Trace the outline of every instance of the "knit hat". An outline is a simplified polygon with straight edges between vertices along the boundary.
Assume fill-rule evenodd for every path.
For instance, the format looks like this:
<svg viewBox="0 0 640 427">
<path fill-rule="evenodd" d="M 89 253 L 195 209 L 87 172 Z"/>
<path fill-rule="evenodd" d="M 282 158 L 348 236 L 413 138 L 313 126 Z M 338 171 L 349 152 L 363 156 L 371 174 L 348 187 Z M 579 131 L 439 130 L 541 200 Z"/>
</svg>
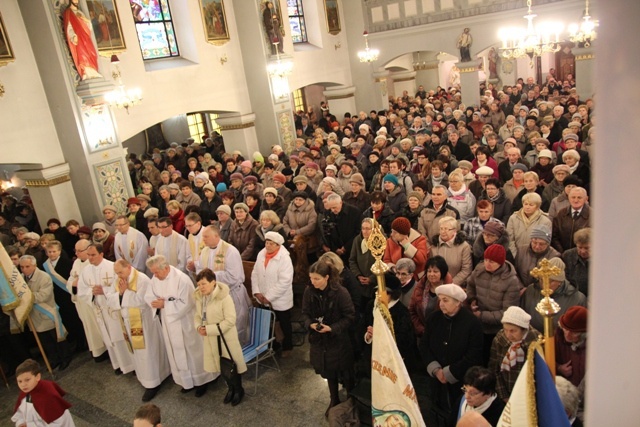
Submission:
<svg viewBox="0 0 640 427">
<path fill-rule="evenodd" d="M 333 170 L 337 175 L 337 167 L 334 165 L 329 165 L 327 166 L 326 166 L 325 170 Z"/>
<path fill-rule="evenodd" d="M 324 179 L 323 177 L 322 183 L 326 183 L 334 187 L 337 185 L 337 182 L 335 178 L 331 177 L 325 177 Z"/>
<path fill-rule="evenodd" d="M 393 230 L 403 235 L 409 236 L 408 235 L 410 234 L 411 230 L 411 223 L 407 218 L 403 217 L 398 217 L 392 222 L 391 226 L 392 230 Z"/>
<path fill-rule="evenodd" d="M 253 158 L 255 162 L 264 163 L 264 159 L 263 155 L 259 152 L 257 152 L 257 151 L 253 153 Z"/>
<path fill-rule="evenodd" d="M 275 196 L 273 197 L 277 197 L 278 195 L 278 191 L 273 187 L 268 187 L 263 190 L 263 196 L 266 196 L 266 194 L 271 194 Z M 235 207 L 234 208 L 235 210 Z"/>
<path fill-rule="evenodd" d="M 472 167 L 472 163 L 466 160 L 462 160 L 458 162 L 458 167 L 464 169 L 471 170 L 473 166 Z"/>
<path fill-rule="evenodd" d="M 140 205 L 140 201 L 139 199 L 135 197 L 132 197 L 127 200 L 127 206 L 129 206 L 133 204 L 138 205 Z"/>
<path fill-rule="evenodd" d="M 504 224 L 498 221 L 488 221 L 485 225 L 483 231 L 491 234 L 499 238 L 500 237 L 504 234 L 505 229 Z"/>
<path fill-rule="evenodd" d="M 380 154 L 379 152 L 374 150 L 375 151 L 371 151 L 368 156 L 370 158 L 372 155 L 378 158 L 378 159 L 380 158 Z"/>
<path fill-rule="evenodd" d="M 397 177 L 389 173 L 385 175 L 383 179 L 383 183 L 386 182 L 392 182 L 397 188 L 398 184 L 398 180 Z"/>
<path fill-rule="evenodd" d="M 417 191 L 411 191 L 408 195 L 408 199 L 412 198 L 413 197 L 417 199 L 421 205 L 424 199 L 424 198 L 423 194 Z"/>
<path fill-rule="evenodd" d="M 107 229 L 103 222 L 97 222 L 93 224 L 92 230 L 101 229 L 99 230 L 107 231 Z"/>
<path fill-rule="evenodd" d="M 551 242 L 551 230 L 548 228 L 542 225 L 537 225 L 531 230 L 530 234 L 530 238 L 532 239 L 534 238 L 541 239 L 549 243 Z"/>
<path fill-rule="evenodd" d="M 149 203 L 151 202 L 151 198 L 147 195 L 143 194 L 140 194 L 137 196 L 138 200 L 143 201 L 143 200 Z"/>
<path fill-rule="evenodd" d="M 494 170 L 490 167 L 486 166 L 482 166 L 478 168 L 475 173 L 476 176 L 491 176 L 494 174 Z"/>
<path fill-rule="evenodd" d="M 149 208 L 143 213 L 144 218 L 157 217 L 159 216 L 159 210 L 156 208 Z"/>
<path fill-rule="evenodd" d="M 298 175 L 293 179 L 293 183 L 295 184 L 300 183 L 308 183 L 309 180 L 308 179 L 305 175 Z"/>
<path fill-rule="evenodd" d="M 195 176 L 195 180 L 200 180 L 204 182 L 210 181 L 209 180 L 209 175 L 205 172 L 201 172 Z"/>
<path fill-rule="evenodd" d="M 284 239 L 282 235 L 278 233 L 273 231 L 270 231 L 265 234 L 265 240 L 271 241 L 281 246 L 284 242 Z"/>
<path fill-rule="evenodd" d="M 250 160 L 244 160 L 240 165 L 241 169 L 242 167 L 246 167 L 251 168 L 252 166 L 252 164 Z"/>
<path fill-rule="evenodd" d="M 587 324 L 588 312 L 587 308 L 580 306 L 572 306 L 560 317 L 559 322 L 560 327 L 568 331 L 577 333 L 586 332 L 587 330 Z"/>
<path fill-rule="evenodd" d="M 516 170 L 520 170 L 524 172 L 527 172 L 528 170 L 527 166 L 521 163 L 517 163 L 513 166 L 512 171 Z"/>
<path fill-rule="evenodd" d="M 40 237 L 37 233 L 33 232 L 29 232 L 24 234 L 24 239 L 29 240 L 33 240 L 37 241 L 41 238 Z"/>
<path fill-rule="evenodd" d="M 227 190 L 227 186 L 225 183 L 221 182 L 222 183 L 218 183 L 216 187 L 216 190 L 218 193 L 222 193 L 226 191 Z"/>
<path fill-rule="evenodd" d="M 203 191 L 207 191 L 208 190 L 214 193 L 215 193 L 215 188 L 212 183 L 208 183 L 203 186 Z"/>
<path fill-rule="evenodd" d="M 309 196 L 307 192 L 305 191 L 296 191 L 292 194 L 292 198 L 294 199 L 299 197 L 305 199 L 305 201 L 308 197 Z"/>
<path fill-rule="evenodd" d="M 355 183 L 363 187 L 365 186 L 365 182 L 363 177 L 362 174 L 358 173 L 356 173 L 352 175 L 349 180 L 350 183 Z"/>
<path fill-rule="evenodd" d="M 575 142 L 579 141 L 579 137 L 575 134 L 573 133 L 569 133 L 565 135 L 563 139 L 564 139 L 564 141 L 570 140 L 577 141 Z"/>
<path fill-rule="evenodd" d="M 506 258 L 506 252 L 505 248 L 501 245 L 497 244 L 492 244 L 485 250 L 484 255 L 484 259 L 487 259 L 497 263 L 500 265 L 504 265 Z"/>
<path fill-rule="evenodd" d="M 400 145 L 404 144 L 408 144 L 413 145 L 413 141 L 409 138 L 404 138 L 400 141 Z"/>
<path fill-rule="evenodd" d="M 565 264 L 562 260 L 562 259 L 556 257 L 549 260 L 550 265 L 554 267 L 558 267 L 561 271 L 558 275 L 552 276 L 548 279 L 555 281 L 559 281 L 561 282 L 566 279 L 565 272 Z"/>
<path fill-rule="evenodd" d="M 117 213 L 117 209 L 112 205 L 105 205 L 102 210 L 103 214 L 106 210 L 114 211 L 112 212 Z"/>
<path fill-rule="evenodd" d="M 467 296 L 464 290 L 459 286 L 455 284 L 444 284 L 436 287 L 436 293 L 438 296 L 445 295 L 450 297 L 463 303 L 466 300 Z"/>
<path fill-rule="evenodd" d="M 278 173 L 273 176 L 273 181 L 276 181 L 280 183 L 285 184 L 286 182 L 286 178 L 283 173 Z"/>
<path fill-rule="evenodd" d="M 251 183 L 257 183 L 258 179 L 255 176 L 251 175 L 246 175 L 248 176 L 244 177 L 243 182 L 244 184 Z"/>
<path fill-rule="evenodd" d="M 565 187 L 569 185 L 581 186 L 582 184 L 582 180 L 576 176 L 574 175 L 570 175 L 566 177 L 562 183 Z"/>
<path fill-rule="evenodd" d="M 172 183 L 167 186 L 169 189 L 170 190 L 178 190 L 179 192 L 180 188 L 179 185 L 175 183 Z"/>
<path fill-rule="evenodd" d="M 92 234 L 92 230 L 87 226 L 83 226 L 78 229 L 78 233 L 80 233 L 90 235 Z M 152 208 L 154 209 L 158 210 L 156 208 Z M 146 211 L 148 212 L 150 209 Z M 145 213 L 146 215 L 146 212 Z"/>
<path fill-rule="evenodd" d="M 344 137 L 341 142 L 343 147 L 348 147 L 350 146 L 352 142 L 350 138 Z"/>
<path fill-rule="evenodd" d="M 224 204 L 221 204 L 216 210 L 216 212 L 222 212 L 228 214 L 226 215 L 231 215 L 231 209 L 228 205 Z"/>
<path fill-rule="evenodd" d="M 538 156 L 540 158 L 544 157 L 550 159 L 552 159 L 552 153 L 551 151 L 547 149 L 542 149 L 544 150 L 541 150 Z"/>
<path fill-rule="evenodd" d="M 568 174 L 570 174 L 570 167 L 565 164 L 561 164 L 554 166 L 554 168 L 552 170 L 553 174 L 555 174 L 561 171 L 563 171 Z"/>
<path fill-rule="evenodd" d="M 524 329 L 529 329 L 529 323 L 532 317 L 521 308 L 516 306 L 510 306 L 505 311 L 501 320 L 502 324 L 508 323 L 520 327 Z"/>
<path fill-rule="evenodd" d="M 61 223 L 59 219 L 55 218 L 52 218 L 47 221 L 47 226 L 48 226 L 53 223 L 58 224 L 56 225 L 61 226 Z"/>
<path fill-rule="evenodd" d="M 245 212 L 249 212 L 249 206 L 244 203 L 236 203 L 233 208 L 234 208 L 234 211 L 237 210 L 241 209 L 245 211 Z"/>
</svg>

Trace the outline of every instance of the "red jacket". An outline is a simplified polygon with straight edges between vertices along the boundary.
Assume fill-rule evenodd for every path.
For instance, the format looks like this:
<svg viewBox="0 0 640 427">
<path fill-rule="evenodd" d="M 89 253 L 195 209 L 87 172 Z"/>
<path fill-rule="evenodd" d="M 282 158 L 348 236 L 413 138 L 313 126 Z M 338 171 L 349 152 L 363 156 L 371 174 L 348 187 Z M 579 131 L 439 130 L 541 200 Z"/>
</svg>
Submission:
<svg viewBox="0 0 640 427">
<path fill-rule="evenodd" d="M 410 245 L 405 249 L 397 243 L 391 238 L 387 238 L 387 244 L 383 260 L 386 263 L 391 263 L 395 264 L 402 258 L 409 258 L 413 260 L 416 265 L 416 269 L 414 273 L 414 278 L 417 280 L 423 276 L 429 252 L 426 238 L 415 230 L 411 229 L 409 236 Z"/>
</svg>

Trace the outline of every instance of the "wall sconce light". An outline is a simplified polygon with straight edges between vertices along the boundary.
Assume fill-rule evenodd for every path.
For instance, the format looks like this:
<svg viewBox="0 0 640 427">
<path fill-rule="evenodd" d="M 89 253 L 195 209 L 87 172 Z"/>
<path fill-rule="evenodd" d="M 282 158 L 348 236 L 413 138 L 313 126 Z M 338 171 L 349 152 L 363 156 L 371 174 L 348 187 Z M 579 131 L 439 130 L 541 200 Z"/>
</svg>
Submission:
<svg viewBox="0 0 640 427">
<path fill-rule="evenodd" d="M 341 48 L 341 42 L 339 41 L 338 43 L 334 45 L 334 49 L 336 50 L 340 48 Z"/>
<path fill-rule="evenodd" d="M 226 52 L 224 55 L 220 57 L 220 61 L 221 65 L 225 66 L 223 65 L 228 62 L 228 58 Z"/>
<path fill-rule="evenodd" d="M 5 89 L 3 84 L 0 81 L 0 98 L 2 98 L 3 97 L 5 93 Z"/>
</svg>

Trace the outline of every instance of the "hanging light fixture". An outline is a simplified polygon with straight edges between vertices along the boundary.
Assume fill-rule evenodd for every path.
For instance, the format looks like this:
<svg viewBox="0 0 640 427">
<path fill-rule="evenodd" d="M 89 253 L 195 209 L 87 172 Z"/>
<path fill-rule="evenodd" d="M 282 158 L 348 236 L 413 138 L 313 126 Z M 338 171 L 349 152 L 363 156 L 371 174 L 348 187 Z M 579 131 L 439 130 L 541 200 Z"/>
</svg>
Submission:
<svg viewBox="0 0 640 427">
<path fill-rule="evenodd" d="M 568 29 L 570 35 L 569 40 L 579 45 L 584 45 L 584 47 L 591 47 L 591 42 L 597 38 L 597 34 L 595 28 L 600 25 L 598 20 L 591 20 L 591 17 L 589 13 L 589 0 L 586 0 L 586 5 L 582 23 L 578 24 L 571 24 Z"/>
<path fill-rule="evenodd" d="M 116 83 L 116 89 L 105 94 L 105 100 L 112 106 L 120 109 L 124 108 L 129 115 L 129 108 L 141 102 L 142 100 L 142 94 L 141 89 L 137 88 L 126 90 L 122 81 L 122 75 L 118 65 L 120 61 L 118 57 L 115 53 L 112 53 L 110 60 L 112 68 L 112 77 Z M 112 49 L 113 49 L 111 38 L 109 32 L 109 42 Z"/>
<path fill-rule="evenodd" d="M 368 43 L 368 31 L 364 31 L 363 35 L 365 40 L 365 51 L 358 51 L 358 55 L 360 62 L 364 62 L 371 63 L 377 60 L 379 56 L 379 50 L 375 49 L 370 49 Z"/>
<path fill-rule="evenodd" d="M 267 71 L 270 77 L 277 77 L 281 78 L 289 76 L 292 72 L 293 68 L 293 62 L 289 60 L 281 60 L 279 52 L 277 47 L 278 43 L 277 41 L 274 45 L 276 56 L 276 61 L 268 64 L 267 67 Z"/>
<path fill-rule="evenodd" d="M 422 60 L 420 51 L 418 51 L 418 60 L 413 62 L 412 66 L 413 66 L 414 71 L 418 71 L 427 69 L 427 65 L 426 61 Z"/>
<path fill-rule="evenodd" d="M 524 57 L 529 57 L 530 61 L 530 66 L 533 67 L 533 58 L 544 53 L 552 53 L 560 50 L 559 36 L 563 29 L 563 24 L 551 22 L 542 23 L 534 27 L 533 20 L 537 15 L 532 12 L 531 4 L 532 0 L 527 0 L 528 12 L 524 17 L 527 21 L 527 28 L 525 29 L 520 27 L 500 29 L 499 36 L 502 40 L 502 47 L 499 49 L 503 57 L 507 59 L 514 59 Z"/>
</svg>

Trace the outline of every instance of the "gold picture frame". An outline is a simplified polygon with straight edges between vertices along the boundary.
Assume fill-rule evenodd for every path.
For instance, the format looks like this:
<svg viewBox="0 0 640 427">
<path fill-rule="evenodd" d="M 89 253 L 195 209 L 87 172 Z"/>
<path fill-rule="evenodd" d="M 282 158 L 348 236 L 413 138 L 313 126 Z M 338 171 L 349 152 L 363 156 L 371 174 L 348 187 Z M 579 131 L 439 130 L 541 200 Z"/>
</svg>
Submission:
<svg viewBox="0 0 640 427">
<path fill-rule="evenodd" d="M 15 60 L 15 57 L 11 46 L 10 41 L 6 32 L 6 28 L 1 13 L 0 14 L 0 66 L 5 65 Z"/>
<path fill-rule="evenodd" d="M 124 52 L 126 49 L 126 44 L 123 35 L 117 7 L 115 0 L 87 0 L 86 3 L 93 30 L 96 39 L 99 55 L 107 57 L 114 53 Z"/>
<path fill-rule="evenodd" d="M 336 35 L 341 32 L 341 28 L 339 11 L 338 0 L 324 0 L 327 28 L 328 32 L 332 35 Z"/>
<path fill-rule="evenodd" d="M 230 41 L 229 29 L 223 0 L 200 0 L 201 9 L 206 41 L 211 44 L 218 46 L 222 45 Z"/>
</svg>

